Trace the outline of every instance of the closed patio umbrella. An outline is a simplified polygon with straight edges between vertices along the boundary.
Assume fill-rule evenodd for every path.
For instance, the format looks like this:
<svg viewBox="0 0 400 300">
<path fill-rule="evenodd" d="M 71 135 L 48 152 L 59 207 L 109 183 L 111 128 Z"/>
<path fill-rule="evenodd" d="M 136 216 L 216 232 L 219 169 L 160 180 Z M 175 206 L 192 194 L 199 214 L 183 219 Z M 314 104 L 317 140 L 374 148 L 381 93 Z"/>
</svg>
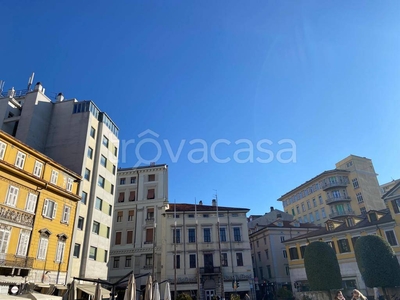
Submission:
<svg viewBox="0 0 400 300">
<path fill-rule="evenodd" d="M 95 293 L 93 300 L 101 300 L 103 299 L 102 294 L 101 286 L 99 282 L 98 282 L 96 286 Z"/>
<path fill-rule="evenodd" d="M 160 295 L 159 286 L 158 282 L 155 282 L 154 287 L 153 296 L 153 300 L 160 300 Z"/>
<path fill-rule="evenodd" d="M 170 286 L 169 282 L 166 282 L 164 293 L 164 300 L 171 300 L 171 297 Z"/>
<path fill-rule="evenodd" d="M 136 284 L 134 274 L 131 274 L 129 278 L 128 284 L 127 288 L 125 292 L 124 300 L 136 300 Z"/>
<path fill-rule="evenodd" d="M 152 293 L 152 277 L 150 274 L 147 279 L 146 285 L 145 294 L 144 300 L 153 300 Z"/>
</svg>

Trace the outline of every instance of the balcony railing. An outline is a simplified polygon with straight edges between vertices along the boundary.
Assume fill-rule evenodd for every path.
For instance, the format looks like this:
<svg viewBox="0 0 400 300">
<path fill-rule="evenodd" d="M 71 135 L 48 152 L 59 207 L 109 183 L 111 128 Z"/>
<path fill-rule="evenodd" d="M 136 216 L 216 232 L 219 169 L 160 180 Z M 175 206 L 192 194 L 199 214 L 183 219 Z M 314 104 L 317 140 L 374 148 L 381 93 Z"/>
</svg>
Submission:
<svg viewBox="0 0 400 300">
<path fill-rule="evenodd" d="M 200 275 L 201 274 L 219 274 L 221 271 L 220 267 L 203 267 L 199 268 Z"/>
<path fill-rule="evenodd" d="M 0 267 L 20 268 L 32 268 L 34 260 L 34 258 L 32 257 L 18 257 L 12 254 L 0 254 Z"/>
<path fill-rule="evenodd" d="M 340 181 L 338 182 L 333 182 L 323 183 L 322 185 L 322 189 L 325 190 L 332 188 L 339 187 L 345 187 L 349 184 L 348 183 L 344 181 L 340 182 Z"/>
<path fill-rule="evenodd" d="M 348 196 L 340 196 L 338 197 L 333 197 L 329 198 L 326 200 L 326 204 L 330 204 L 340 202 L 350 202 L 351 200 L 352 199 Z"/>
<path fill-rule="evenodd" d="M 336 212 L 329 214 L 329 217 L 332 218 L 343 216 L 350 215 L 355 215 L 355 212 L 352 210 L 345 210 L 341 212 Z"/>
</svg>

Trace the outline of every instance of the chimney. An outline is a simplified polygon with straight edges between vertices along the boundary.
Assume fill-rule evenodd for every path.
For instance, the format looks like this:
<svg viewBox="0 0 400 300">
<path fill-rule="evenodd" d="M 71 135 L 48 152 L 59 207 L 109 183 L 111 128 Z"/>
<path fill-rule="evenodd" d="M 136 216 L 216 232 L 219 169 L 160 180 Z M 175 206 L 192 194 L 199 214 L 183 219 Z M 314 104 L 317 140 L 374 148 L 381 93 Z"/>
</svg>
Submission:
<svg viewBox="0 0 400 300">
<path fill-rule="evenodd" d="M 216 199 L 212 199 L 212 206 L 217 206 L 217 203 Z"/>
<path fill-rule="evenodd" d="M 203 201 L 201 199 L 199 202 L 199 205 L 203 205 Z"/>
<path fill-rule="evenodd" d="M 64 97 L 62 93 L 61 92 L 59 93 L 58 94 L 56 98 L 57 103 L 58 102 L 62 102 L 64 99 Z"/>
<path fill-rule="evenodd" d="M 270 212 L 274 211 L 274 207 L 272 205 L 270 208 Z"/>
<path fill-rule="evenodd" d="M 35 91 L 43 92 L 43 85 L 42 87 L 41 82 L 37 82 L 34 88 Z"/>
<path fill-rule="evenodd" d="M 13 98 L 15 94 L 15 91 L 13 86 L 10 90 L 9 88 L 7 95 L 9 98 Z"/>
</svg>

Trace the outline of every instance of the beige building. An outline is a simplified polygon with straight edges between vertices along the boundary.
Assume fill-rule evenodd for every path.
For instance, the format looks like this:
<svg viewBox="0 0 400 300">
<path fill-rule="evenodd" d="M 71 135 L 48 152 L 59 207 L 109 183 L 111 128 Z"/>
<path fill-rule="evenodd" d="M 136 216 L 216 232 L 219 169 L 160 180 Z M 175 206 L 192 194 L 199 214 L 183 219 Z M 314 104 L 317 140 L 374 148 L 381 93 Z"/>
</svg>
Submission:
<svg viewBox="0 0 400 300">
<path fill-rule="evenodd" d="M 54 101 L 48 97 L 42 84 L 38 82 L 31 91 L 30 84 L 27 90 L 16 91 L 12 88 L 6 94 L 0 94 L 0 128 L 11 135 L 82 176 L 79 192 L 82 198 L 77 209 L 76 220 L 70 224 L 75 224 L 75 233 L 72 242 L 71 256 L 72 266 L 68 270 L 68 278 L 72 276 L 95 278 L 106 278 L 114 197 L 119 144 L 118 135 L 118 129 L 114 122 L 91 101 L 79 101 L 75 99 L 65 99 L 61 92 Z"/>
<path fill-rule="evenodd" d="M 271 207 L 271 211 L 263 216 L 257 218 L 253 218 L 248 224 L 249 236 L 252 254 L 253 271 L 255 280 L 255 285 L 260 299 L 267 293 L 275 293 L 284 286 L 291 286 L 290 279 L 288 256 L 284 243 L 284 241 L 320 228 L 320 227 L 310 223 L 301 223 L 297 220 L 293 220 L 293 216 Z"/>
<path fill-rule="evenodd" d="M 386 194 L 389 191 L 397 184 L 400 183 L 400 179 L 396 179 L 398 180 L 393 180 L 387 183 L 380 185 L 381 189 L 381 191 L 382 195 Z"/>
<path fill-rule="evenodd" d="M 285 212 L 291 214 L 302 223 L 310 222 L 316 224 L 322 224 L 329 218 L 335 218 L 347 215 L 357 215 L 364 214 L 370 210 L 380 210 L 385 208 L 385 205 L 381 198 L 381 191 L 373 165 L 370 159 L 353 155 L 351 155 L 336 164 L 336 168 L 322 173 L 311 179 L 280 197 L 277 201 L 282 201 Z"/>
</svg>

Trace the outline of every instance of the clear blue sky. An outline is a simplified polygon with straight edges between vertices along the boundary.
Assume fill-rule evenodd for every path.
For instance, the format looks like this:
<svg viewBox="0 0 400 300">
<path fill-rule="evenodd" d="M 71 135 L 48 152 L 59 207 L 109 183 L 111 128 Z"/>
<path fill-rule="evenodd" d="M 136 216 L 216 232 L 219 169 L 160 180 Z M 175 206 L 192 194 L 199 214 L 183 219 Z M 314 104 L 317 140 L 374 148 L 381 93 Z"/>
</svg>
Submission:
<svg viewBox="0 0 400 300">
<path fill-rule="evenodd" d="M 283 208 L 276 200 L 283 194 L 326 169 L 333 169 L 336 162 L 351 154 L 372 158 L 380 183 L 400 178 L 399 139 L 400 117 L 400 1 L 125 1 L 112 1 L 10 1 L 2 3 L 0 25 L 2 35 L 0 79 L 6 80 L 5 88 L 24 88 L 31 73 L 36 72 L 35 82 L 41 80 L 49 96 L 62 91 L 67 98 L 91 99 L 114 120 L 120 129 L 121 145 L 130 139 L 136 141 L 127 147 L 120 166 L 127 167 L 137 164 L 136 148 L 144 159 L 151 161 L 160 153 L 161 158 L 156 162 L 169 164 L 169 201 L 194 203 L 194 199 L 210 203 L 217 189 L 219 205 L 251 208 L 250 214 L 263 214 L 272 206 Z M 235 143 L 239 139 L 248 139 L 254 146 L 254 162 L 238 163 L 233 153 L 249 146 Z M 289 144 L 277 145 L 283 139 L 291 139 L 296 145 L 296 163 L 280 163 L 277 158 L 278 151 L 289 148 Z M 203 153 L 190 154 L 202 145 L 188 143 L 201 138 L 206 143 L 208 162 L 192 163 L 193 159 L 200 159 Z M 217 163 L 211 156 L 211 144 L 219 139 L 226 139 L 230 144 L 218 144 L 214 152 L 220 159 L 231 158 L 228 163 Z M 272 145 L 263 144 L 274 156 L 257 150 L 256 143 L 264 139 L 270 140 Z M 171 159 L 164 139 L 176 155 L 179 145 L 183 145 L 179 159 Z M 160 152 L 154 145 L 147 143 L 137 147 L 146 137 L 160 142 Z M 159 136 L 137 135 L 149 129 Z M 256 157 L 263 159 L 274 158 L 268 163 L 257 162 Z M 249 152 L 239 154 L 239 160 L 249 156 Z"/>
</svg>

